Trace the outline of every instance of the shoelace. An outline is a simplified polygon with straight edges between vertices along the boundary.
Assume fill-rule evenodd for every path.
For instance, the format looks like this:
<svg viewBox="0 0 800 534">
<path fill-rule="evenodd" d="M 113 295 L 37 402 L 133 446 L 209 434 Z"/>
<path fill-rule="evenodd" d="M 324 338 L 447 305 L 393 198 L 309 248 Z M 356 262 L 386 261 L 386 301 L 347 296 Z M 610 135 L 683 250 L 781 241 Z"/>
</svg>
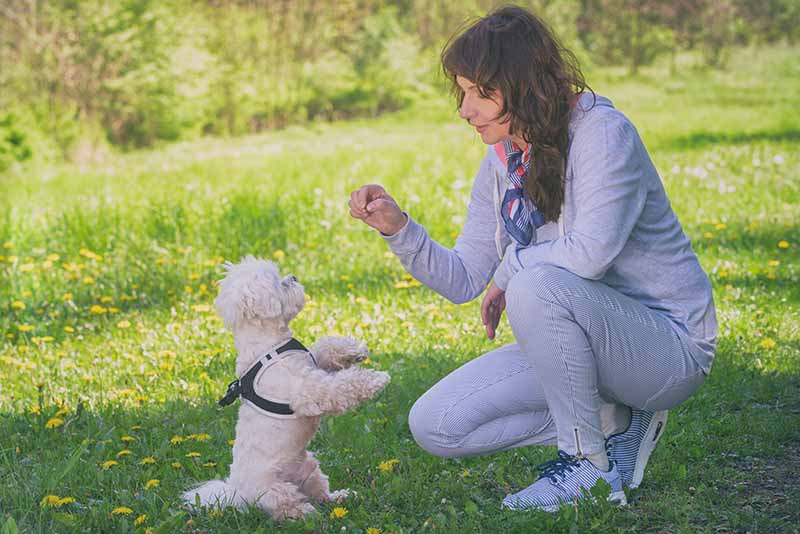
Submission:
<svg viewBox="0 0 800 534">
<path fill-rule="evenodd" d="M 562 481 L 566 479 L 568 473 L 573 471 L 573 469 L 578 467 L 579 463 L 579 459 L 559 449 L 558 454 L 558 458 L 535 466 L 542 478 L 546 477 L 555 483 L 559 482 L 559 475 Z"/>
</svg>

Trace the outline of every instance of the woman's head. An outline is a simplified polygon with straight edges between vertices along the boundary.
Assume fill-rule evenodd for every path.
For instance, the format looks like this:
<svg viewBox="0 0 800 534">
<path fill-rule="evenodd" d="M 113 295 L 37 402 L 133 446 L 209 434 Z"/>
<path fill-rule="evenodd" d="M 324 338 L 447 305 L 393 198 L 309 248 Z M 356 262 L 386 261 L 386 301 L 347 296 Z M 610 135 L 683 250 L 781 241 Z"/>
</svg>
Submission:
<svg viewBox="0 0 800 534">
<path fill-rule="evenodd" d="M 583 92 L 587 87 L 573 54 L 561 46 L 547 26 L 538 17 L 520 7 L 506 6 L 493 11 L 473 23 L 448 43 L 442 54 L 442 64 L 445 75 L 451 80 L 461 116 L 476 128 L 485 143 L 494 144 L 506 138 L 532 144 L 532 169 L 525 179 L 525 193 L 551 221 L 558 218 L 563 197 L 563 181 L 568 143 L 568 129 L 571 105 L 577 93 Z"/>
</svg>

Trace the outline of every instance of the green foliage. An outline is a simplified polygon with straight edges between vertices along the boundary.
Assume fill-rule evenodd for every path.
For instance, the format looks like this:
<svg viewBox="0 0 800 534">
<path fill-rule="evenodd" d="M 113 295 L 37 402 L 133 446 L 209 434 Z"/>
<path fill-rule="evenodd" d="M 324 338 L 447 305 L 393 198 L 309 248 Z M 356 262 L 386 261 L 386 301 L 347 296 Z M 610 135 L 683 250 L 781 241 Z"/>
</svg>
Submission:
<svg viewBox="0 0 800 534">
<path fill-rule="evenodd" d="M 4 116 L 0 116 L 0 171 L 5 170 L 14 163 L 25 161 L 31 157 L 32 152 L 25 134 L 20 127 L 14 115 L 9 113 Z"/>
</svg>

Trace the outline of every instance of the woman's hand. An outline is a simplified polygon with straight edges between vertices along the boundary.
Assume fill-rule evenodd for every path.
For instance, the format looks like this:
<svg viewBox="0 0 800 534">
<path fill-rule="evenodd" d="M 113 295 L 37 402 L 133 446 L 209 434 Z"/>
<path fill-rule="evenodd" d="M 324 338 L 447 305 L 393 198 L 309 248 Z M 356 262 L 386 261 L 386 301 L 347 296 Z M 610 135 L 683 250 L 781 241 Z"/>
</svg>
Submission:
<svg viewBox="0 0 800 534">
<path fill-rule="evenodd" d="M 487 337 L 493 340 L 495 336 L 495 332 L 503 312 L 506 306 L 505 296 L 505 292 L 499 288 L 492 282 L 485 295 L 481 305 L 481 318 L 486 330 Z"/>
<path fill-rule="evenodd" d="M 383 187 L 377 184 L 368 184 L 351 193 L 349 203 L 351 216 L 361 220 L 385 235 L 394 235 L 406 224 L 407 218 L 393 198 L 387 193 Z"/>
</svg>

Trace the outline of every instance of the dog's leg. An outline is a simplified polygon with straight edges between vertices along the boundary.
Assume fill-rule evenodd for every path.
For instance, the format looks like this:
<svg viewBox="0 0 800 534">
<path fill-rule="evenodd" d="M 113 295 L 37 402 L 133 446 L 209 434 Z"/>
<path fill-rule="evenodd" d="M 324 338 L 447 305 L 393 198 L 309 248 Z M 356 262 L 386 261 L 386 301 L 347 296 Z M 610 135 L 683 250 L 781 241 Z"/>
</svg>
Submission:
<svg viewBox="0 0 800 534">
<path fill-rule="evenodd" d="M 306 464 L 303 469 L 311 469 L 311 474 L 300 484 L 300 490 L 312 500 L 319 502 L 340 502 L 347 498 L 350 490 L 344 489 L 331 492 L 330 490 L 328 477 L 321 470 L 318 462 L 311 452 L 307 452 Z"/>
<path fill-rule="evenodd" d="M 390 378 L 387 373 L 355 367 L 351 367 L 338 372 L 330 373 L 317 369 L 309 370 L 303 377 L 294 392 L 290 404 L 292 408 L 298 415 L 307 416 L 317 416 L 326 413 L 340 414 L 364 401 L 372 398 L 389 383 Z"/>
<path fill-rule="evenodd" d="M 326 336 L 317 340 L 312 347 L 311 351 L 316 360 L 317 366 L 321 369 L 331 371 L 337 371 L 349 367 L 353 364 L 362 361 L 368 357 L 369 353 L 366 345 L 355 339 L 348 337 L 340 337 Z"/>
<path fill-rule="evenodd" d="M 305 496 L 295 484 L 281 481 L 275 482 L 257 499 L 257 504 L 272 517 L 277 520 L 294 519 L 300 519 L 306 514 L 313 513 L 315 510 L 314 506 L 308 502 Z"/>
</svg>

